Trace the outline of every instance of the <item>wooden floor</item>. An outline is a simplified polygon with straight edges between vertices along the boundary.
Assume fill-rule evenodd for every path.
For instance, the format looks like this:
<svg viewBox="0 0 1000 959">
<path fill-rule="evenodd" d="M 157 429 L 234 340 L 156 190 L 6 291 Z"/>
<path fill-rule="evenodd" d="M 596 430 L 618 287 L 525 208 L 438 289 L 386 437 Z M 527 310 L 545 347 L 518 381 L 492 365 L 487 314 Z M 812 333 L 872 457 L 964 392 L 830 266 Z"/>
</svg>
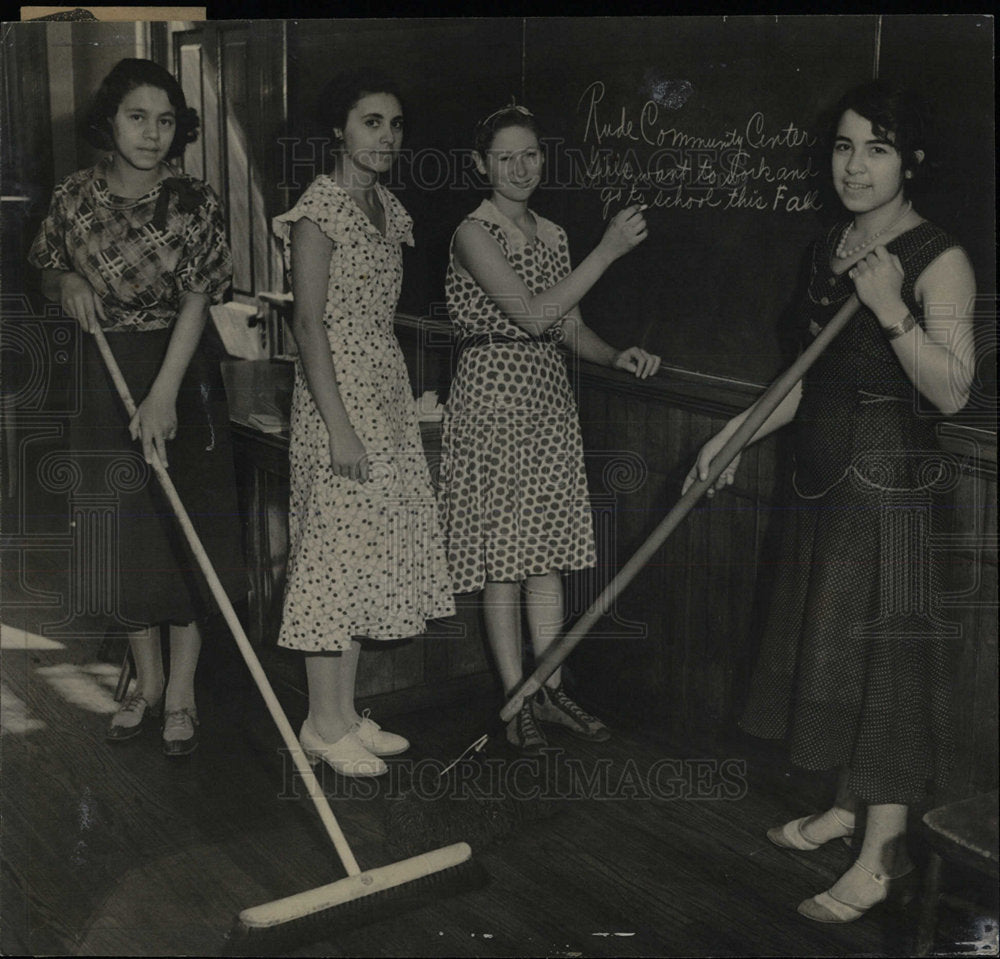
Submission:
<svg viewBox="0 0 1000 959">
<path fill-rule="evenodd" d="M 46 615 L 8 584 L 4 598 L 2 798 L 3 955 L 221 955 L 227 950 L 226 934 L 239 909 L 333 881 L 344 874 L 299 783 L 286 774 L 287 763 L 262 701 L 226 647 L 206 650 L 198 679 L 203 744 L 190 758 L 167 760 L 153 730 L 128 743 L 110 744 L 103 740 L 117 667 L 102 660 L 99 637 L 46 648 L 29 634 Z M 850 861 L 850 851 L 838 842 L 811 854 L 783 852 L 764 839 L 765 827 L 805 813 L 826 798 L 825 784 L 796 777 L 774 752 L 747 742 L 705 748 L 686 743 L 679 732 L 659 736 L 627 727 L 601 747 L 552 736 L 561 768 L 576 768 L 579 797 L 559 803 L 552 817 L 531 823 L 476 856 L 491 878 L 489 885 L 324 941 L 303 942 L 292 954 L 324 956 L 882 956 L 911 954 L 917 904 L 883 906 L 851 926 L 823 926 L 800 918 L 794 909 L 799 900 L 828 887 Z M 375 795 L 345 794 L 345 780 L 330 773 L 323 782 L 362 868 L 384 865 L 403 856 L 386 841 L 386 817 L 402 780 L 397 774 L 367 786 Z M 396 770 L 424 757 L 453 757 L 483 730 L 493 704 L 481 703 L 397 716 L 388 724 L 414 741 L 410 756 L 390 761 Z M 983 932 L 964 910 L 943 910 L 938 952 L 985 952 Z M 294 725 L 304 716 L 302 697 L 286 689 L 280 693 Z M 522 767 L 521 789 L 535 783 L 530 767 Z M 275 954 L 264 941 L 257 954 Z"/>
</svg>

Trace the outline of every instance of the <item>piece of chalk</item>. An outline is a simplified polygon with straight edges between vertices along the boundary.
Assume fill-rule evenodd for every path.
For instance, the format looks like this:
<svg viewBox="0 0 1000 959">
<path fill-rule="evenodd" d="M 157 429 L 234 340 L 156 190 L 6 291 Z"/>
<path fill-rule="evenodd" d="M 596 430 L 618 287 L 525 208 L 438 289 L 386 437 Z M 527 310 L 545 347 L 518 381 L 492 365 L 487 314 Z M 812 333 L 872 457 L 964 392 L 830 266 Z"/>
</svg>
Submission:
<svg viewBox="0 0 1000 959">
<path fill-rule="evenodd" d="M 646 204 L 641 204 L 639 208 L 640 212 L 641 211 L 648 209 L 648 205 Z"/>
</svg>

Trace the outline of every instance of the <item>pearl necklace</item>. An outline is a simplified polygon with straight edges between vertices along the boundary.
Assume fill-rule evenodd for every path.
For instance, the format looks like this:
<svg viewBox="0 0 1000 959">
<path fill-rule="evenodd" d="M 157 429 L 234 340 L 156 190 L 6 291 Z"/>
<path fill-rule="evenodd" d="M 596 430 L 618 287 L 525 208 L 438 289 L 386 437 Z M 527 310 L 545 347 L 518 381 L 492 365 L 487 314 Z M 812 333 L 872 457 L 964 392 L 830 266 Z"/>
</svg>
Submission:
<svg viewBox="0 0 1000 959">
<path fill-rule="evenodd" d="M 912 202 L 908 201 L 906 206 L 897 217 L 881 229 L 867 238 L 864 242 L 845 252 L 844 248 L 848 234 L 854 225 L 853 221 L 848 224 L 842 234 L 835 250 L 835 256 L 839 259 L 847 259 L 855 255 L 874 243 L 874 241 L 897 225 L 912 209 Z"/>
</svg>

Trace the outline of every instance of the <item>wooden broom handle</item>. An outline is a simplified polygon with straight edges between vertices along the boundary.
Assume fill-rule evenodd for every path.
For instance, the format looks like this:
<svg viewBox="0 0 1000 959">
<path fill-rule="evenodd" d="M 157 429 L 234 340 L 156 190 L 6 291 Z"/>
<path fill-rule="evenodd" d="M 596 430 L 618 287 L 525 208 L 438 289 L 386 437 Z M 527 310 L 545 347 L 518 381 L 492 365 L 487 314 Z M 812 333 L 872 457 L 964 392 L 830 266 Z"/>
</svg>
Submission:
<svg viewBox="0 0 1000 959">
<path fill-rule="evenodd" d="M 361 874 L 361 870 L 336 819 L 294 732 L 203 546 L 173 483 L 154 447 L 151 465 L 203 573 L 284 742 L 290 753 L 311 799 L 347 873 L 352 876 Z M 130 418 L 136 414 L 136 407 L 120 369 L 101 329 L 95 326 L 93 333 L 97 346 Z"/>
<path fill-rule="evenodd" d="M 517 714 L 526 698 L 534 694 L 592 628 L 610 609 L 618 597 L 653 556 L 702 496 L 750 441 L 769 416 L 790 392 L 831 341 L 848 323 L 860 305 L 856 294 L 852 294 L 831 320 L 788 368 L 766 390 L 751 409 L 747 417 L 714 458 L 706 478 L 694 482 L 670 511 L 624 565 L 587 610 L 562 637 L 548 649 L 539 661 L 533 673 L 516 687 L 500 713 L 500 718 L 506 723 Z"/>
</svg>

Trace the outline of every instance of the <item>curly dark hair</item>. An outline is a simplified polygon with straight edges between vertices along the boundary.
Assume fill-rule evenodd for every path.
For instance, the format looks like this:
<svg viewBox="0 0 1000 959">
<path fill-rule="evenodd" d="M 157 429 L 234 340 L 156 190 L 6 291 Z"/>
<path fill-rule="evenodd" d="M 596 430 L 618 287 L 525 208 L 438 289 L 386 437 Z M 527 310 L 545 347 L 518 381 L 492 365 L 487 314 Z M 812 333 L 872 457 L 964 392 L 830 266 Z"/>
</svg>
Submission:
<svg viewBox="0 0 1000 959">
<path fill-rule="evenodd" d="M 475 133 L 474 146 L 476 153 L 485 160 L 487 152 L 490 148 L 496 135 L 500 130 L 510 127 L 522 127 L 534 133 L 537 138 L 541 139 L 541 132 L 539 124 L 534 115 L 524 107 L 511 104 L 495 112 L 477 123 Z"/>
<path fill-rule="evenodd" d="M 129 92 L 140 86 L 150 86 L 163 90 L 176 113 L 176 125 L 173 140 L 166 156 L 168 160 L 182 155 L 187 145 L 197 138 L 199 126 L 198 112 L 188 106 L 181 85 L 166 69 L 150 60 L 127 58 L 119 61 L 105 77 L 94 97 L 83 123 L 83 134 L 90 145 L 103 150 L 114 149 L 110 120 L 115 116 L 122 101 Z"/>
<path fill-rule="evenodd" d="M 930 129 L 928 108 L 924 101 L 914 92 L 891 80 L 875 80 L 849 90 L 829 113 L 826 119 L 826 138 L 827 156 L 832 152 L 840 119 L 850 109 L 870 122 L 874 133 L 892 143 L 900 155 L 904 173 L 910 174 L 904 183 L 907 195 L 926 187 L 931 179 L 935 165 L 929 153 Z M 922 158 L 916 155 L 918 151 L 922 152 Z"/>
<path fill-rule="evenodd" d="M 361 69 L 341 72 L 329 81 L 322 90 L 313 110 L 313 121 L 327 133 L 334 128 L 342 129 L 346 126 L 348 115 L 355 105 L 366 95 L 381 93 L 392 95 L 404 107 L 404 102 L 394 78 L 374 68 Z"/>
</svg>

